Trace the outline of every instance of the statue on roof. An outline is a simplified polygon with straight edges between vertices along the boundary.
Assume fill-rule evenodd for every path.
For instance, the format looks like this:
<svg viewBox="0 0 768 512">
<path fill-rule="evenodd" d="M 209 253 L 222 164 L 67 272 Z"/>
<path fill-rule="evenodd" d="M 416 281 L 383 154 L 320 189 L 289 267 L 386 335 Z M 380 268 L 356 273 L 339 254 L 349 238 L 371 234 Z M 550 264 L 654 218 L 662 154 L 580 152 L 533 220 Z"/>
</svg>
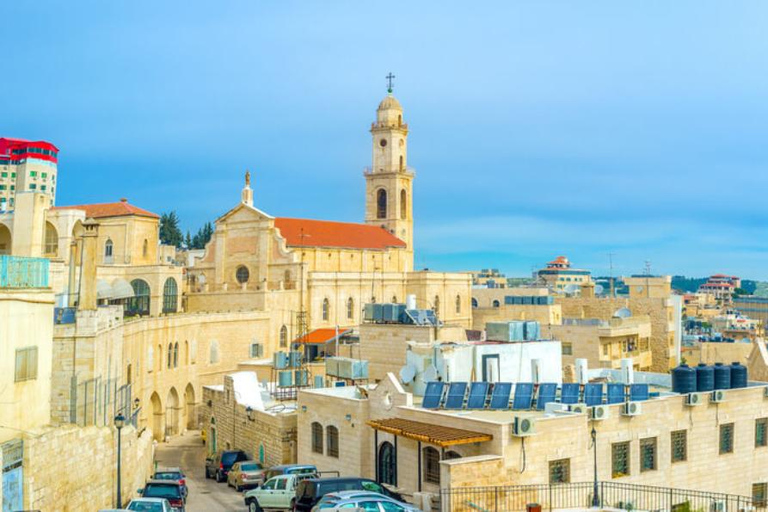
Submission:
<svg viewBox="0 0 768 512">
<path fill-rule="evenodd" d="M 250 171 L 248 170 L 246 170 L 245 177 L 245 184 L 246 186 L 250 186 Z"/>
</svg>

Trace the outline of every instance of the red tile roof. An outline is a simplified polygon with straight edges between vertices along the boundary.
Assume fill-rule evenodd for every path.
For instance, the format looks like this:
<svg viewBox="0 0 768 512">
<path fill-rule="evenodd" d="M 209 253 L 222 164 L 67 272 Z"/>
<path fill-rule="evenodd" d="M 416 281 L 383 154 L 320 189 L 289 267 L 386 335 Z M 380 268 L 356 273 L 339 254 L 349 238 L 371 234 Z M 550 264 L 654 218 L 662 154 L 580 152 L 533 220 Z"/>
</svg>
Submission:
<svg viewBox="0 0 768 512">
<path fill-rule="evenodd" d="M 129 216 L 133 215 L 154 218 L 160 218 L 157 214 L 148 211 L 130 204 L 126 201 L 122 200 L 120 202 L 65 206 L 59 206 L 51 208 L 54 210 L 59 210 L 76 209 L 85 211 L 88 218 L 100 218 L 124 216 Z"/>
<path fill-rule="evenodd" d="M 296 339 L 293 343 L 323 344 L 335 340 L 336 336 L 336 328 L 320 328 L 312 331 L 303 336 Z M 339 328 L 338 333 L 340 338 L 352 331 L 350 328 Z"/>
<path fill-rule="evenodd" d="M 327 247 L 382 250 L 392 247 L 402 248 L 407 247 L 405 243 L 382 227 L 362 224 L 304 219 L 284 218 L 275 218 L 275 227 L 279 229 L 282 236 L 286 239 L 287 245 L 297 247 Z"/>
</svg>

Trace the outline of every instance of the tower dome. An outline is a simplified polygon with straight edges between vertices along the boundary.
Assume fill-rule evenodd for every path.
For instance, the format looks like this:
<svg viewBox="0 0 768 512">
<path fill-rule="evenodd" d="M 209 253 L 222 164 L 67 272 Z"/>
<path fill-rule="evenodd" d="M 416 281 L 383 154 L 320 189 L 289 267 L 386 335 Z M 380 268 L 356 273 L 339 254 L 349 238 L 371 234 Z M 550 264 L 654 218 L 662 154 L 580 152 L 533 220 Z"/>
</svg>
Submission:
<svg viewBox="0 0 768 512">
<path fill-rule="evenodd" d="M 402 107 L 399 101 L 392 95 L 388 94 L 380 103 L 377 110 L 380 111 L 393 109 L 402 111 Z"/>
<path fill-rule="evenodd" d="M 402 125 L 402 116 L 403 110 L 399 101 L 390 93 L 381 101 L 377 109 L 377 125 L 380 127 L 392 127 Z"/>
</svg>

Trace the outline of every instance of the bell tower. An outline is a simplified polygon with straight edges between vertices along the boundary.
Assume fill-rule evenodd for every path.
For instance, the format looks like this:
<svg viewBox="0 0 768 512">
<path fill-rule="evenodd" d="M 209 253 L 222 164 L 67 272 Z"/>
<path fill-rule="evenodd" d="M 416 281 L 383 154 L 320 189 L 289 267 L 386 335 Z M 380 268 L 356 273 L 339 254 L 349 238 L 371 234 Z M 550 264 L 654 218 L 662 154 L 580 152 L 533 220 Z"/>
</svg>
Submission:
<svg viewBox="0 0 768 512">
<path fill-rule="evenodd" d="M 392 94 L 392 80 L 394 76 L 390 73 L 388 77 L 388 94 L 379 104 L 376 115 L 376 121 L 371 125 L 372 143 L 372 166 L 364 171 L 366 182 L 366 223 L 383 227 L 399 238 L 407 244 L 407 251 L 413 254 L 413 233 L 412 184 L 415 172 L 407 166 L 407 147 L 408 125 L 403 122 L 403 111 L 399 102 Z"/>
</svg>

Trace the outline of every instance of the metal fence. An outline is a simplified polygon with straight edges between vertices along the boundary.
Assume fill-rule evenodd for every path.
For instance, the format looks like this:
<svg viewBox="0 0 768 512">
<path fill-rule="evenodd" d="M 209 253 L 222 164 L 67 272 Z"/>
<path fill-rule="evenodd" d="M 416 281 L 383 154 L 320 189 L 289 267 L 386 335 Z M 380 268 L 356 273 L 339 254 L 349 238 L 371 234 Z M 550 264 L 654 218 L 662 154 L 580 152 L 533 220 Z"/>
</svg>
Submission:
<svg viewBox="0 0 768 512">
<path fill-rule="evenodd" d="M 90 425 L 103 426 L 108 426 L 113 424 L 115 416 L 120 412 L 135 428 L 138 416 L 138 409 L 133 406 L 132 386 L 128 384 L 118 386 L 118 379 L 104 379 L 100 378 L 90 379 L 80 382 L 76 377 L 72 377 L 70 403 L 70 422 L 82 426 Z"/>
<path fill-rule="evenodd" d="M 49 260 L 45 258 L 17 257 L 16 256 L 0 255 L 0 288 L 12 288 L 16 289 L 31 288 L 47 288 L 49 285 Z"/>
<path fill-rule="evenodd" d="M 509 512 L 526 511 L 529 504 L 537 504 L 545 511 L 568 509 L 590 508 L 593 504 L 594 482 L 573 483 L 441 489 L 440 494 L 440 510 L 444 512 Z M 600 506 L 634 511 L 685 512 L 739 512 L 766 511 L 766 501 L 756 501 L 749 497 L 708 492 L 612 482 L 598 482 L 597 502 Z"/>
</svg>

